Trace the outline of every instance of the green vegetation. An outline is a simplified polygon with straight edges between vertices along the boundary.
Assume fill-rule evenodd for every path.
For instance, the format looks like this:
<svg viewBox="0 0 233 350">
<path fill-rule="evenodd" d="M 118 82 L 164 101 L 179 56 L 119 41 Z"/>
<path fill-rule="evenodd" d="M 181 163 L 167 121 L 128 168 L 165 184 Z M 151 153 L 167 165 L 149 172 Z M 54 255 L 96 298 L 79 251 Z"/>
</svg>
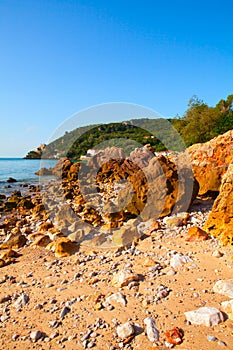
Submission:
<svg viewBox="0 0 233 350">
<path fill-rule="evenodd" d="M 216 136 L 224 133 L 229 130 L 233 129 L 233 95 L 229 95 L 226 100 L 221 100 L 217 103 L 215 107 L 210 107 L 205 103 L 201 100 L 194 96 L 190 101 L 188 105 L 189 107 L 185 114 L 182 118 L 177 118 L 172 121 L 174 126 L 178 131 L 182 137 L 186 145 L 189 146 L 195 143 L 202 143 L 208 141 Z"/>
<path fill-rule="evenodd" d="M 70 132 L 66 132 L 63 136 L 47 145 L 42 157 L 49 158 L 64 156 L 74 159 L 78 159 L 82 155 L 86 155 L 87 150 L 95 148 L 99 149 L 111 146 L 123 147 L 126 154 L 129 154 L 132 149 L 150 143 L 155 151 L 170 150 L 181 151 L 185 146 L 189 146 L 195 143 L 205 142 L 233 128 L 233 94 L 228 96 L 226 100 L 220 100 L 215 107 L 211 107 L 195 96 L 189 101 L 188 108 L 183 117 L 179 117 L 167 120 L 165 119 L 149 119 L 147 118 L 131 120 L 126 122 L 87 126 L 78 128 Z M 36 151 L 30 151 L 25 158 L 40 158 L 42 153 L 38 151 L 39 147 Z M 178 133 L 185 143 L 182 146 Z"/>
</svg>

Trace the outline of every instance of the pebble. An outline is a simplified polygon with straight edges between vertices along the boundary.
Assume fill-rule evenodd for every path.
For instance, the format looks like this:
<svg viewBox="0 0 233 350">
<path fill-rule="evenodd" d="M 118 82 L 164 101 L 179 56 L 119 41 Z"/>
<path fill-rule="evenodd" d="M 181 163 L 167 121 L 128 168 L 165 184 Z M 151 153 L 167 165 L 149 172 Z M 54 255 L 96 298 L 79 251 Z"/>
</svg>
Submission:
<svg viewBox="0 0 233 350">
<path fill-rule="evenodd" d="M 19 338 L 19 334 L 15 334 L 12 336 L 12 340 L 15 341 Z"/>
<path fill-rule="evenodd" d="M 213 257 L 220 258 L 223 256 L 223 253 L 218 250 L 215 250 L 212 254 Z"/>
<path fill-rule="evenodd" d="M 228 345 L 224 342 L 219 340 L 217 344 L 221 346 L 227 347 L 226 346 Z"/>
<path fill-rule="evenodd" d="M 39 340 L 43 335 L 43 333 L 41 331 L 37 330 L 35 331 L 34 331 L 30 333 L 30 338 L 33 339 L 31 340 L 35 342 Z"/>
<path fill-rule="evenodd" d="M 210 335 L 207 336 L 208 341 L 213 342 L 217 340 L 218 339 L 214 336 Z"/>
<path fill-rule="evenodd" d="M 152 343 L 158 341 L 159 339 L 159 332 L 156 326 L 155 320 L 152 317 L 148 317 L 144 319 L 144 323 L 146 326 L 146 333 L 148 338 Z"/>
<path fill-rule="evenodd" d="M 132 335 L 133 335 L 135 331 L 134 332 L 134 328 L 133 325 L 129 322 L 125 322 L 127 323 L 118 326 L 116 330 L 117 332 L 118 337 L 124 340 L 125 339 L 126 339 Z"/>
<path fill-rule="evenodd" d="M 62 309 L 60 314 L 60 318 L 64 318 L 71 310 L 69 307 L 65 306 L 66 307 L 62 307 L 64 308 Z"/>
</svg>

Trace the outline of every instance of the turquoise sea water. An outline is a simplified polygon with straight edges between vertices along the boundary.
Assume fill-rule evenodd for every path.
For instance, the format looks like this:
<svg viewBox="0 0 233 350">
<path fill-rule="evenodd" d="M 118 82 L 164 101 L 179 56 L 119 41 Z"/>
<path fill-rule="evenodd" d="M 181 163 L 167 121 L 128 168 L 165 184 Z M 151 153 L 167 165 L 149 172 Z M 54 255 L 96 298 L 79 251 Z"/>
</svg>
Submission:
<svg viewBox="0 0 233 350">
<path fill-rule="evenodd" d="M 58 160 L 45 160 L 41 161 L 40 159 L 32 159 L 10 158 L 0 158 L 0 193 L 4 193 L 11 192 L 10 189 L 17 189 L 23 183 L 31 183 L 35 184 L 39 182 L 39 177 L 34 173 L 42 167 L 54 167 L 57 161 Z M 8 184 L 6 180 L 10 177 L 15 178 L 18 182 Z"/>
</svg>

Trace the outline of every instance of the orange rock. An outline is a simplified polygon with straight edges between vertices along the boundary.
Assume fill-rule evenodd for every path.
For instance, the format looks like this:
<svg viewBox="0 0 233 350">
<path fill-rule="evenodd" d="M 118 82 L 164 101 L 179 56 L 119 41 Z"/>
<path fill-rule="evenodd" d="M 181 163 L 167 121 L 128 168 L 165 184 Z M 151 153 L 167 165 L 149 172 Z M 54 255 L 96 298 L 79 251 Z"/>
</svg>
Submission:
<svg viewBox="0 0 233 350">
<path fill-rule="evenodd" d="M 210 191 L 219 191 L 220 186 L 222 177 L 225 173 L 228 167 L 233 161 L 233 145 L 232 141 L 233 135 L 233 129 L 224 134 L 217 137 L 205 143 L 201 144 L 195 144 L 187 149 L 192 161 L 194 175 L 199 183 L 200 187 L 199 191 L 199 195 L 203 195 Z"/>
<path fill-rule="evenodd" d="M 174 345 L 177 345 L 182 343 L 183 336 L 183 332 L 177 327 L 174 328 L 166 332 L 165 335 L 167 339 L 168 342 Z"/>
<path fill-rule="evenodd" d="M 49 222 L 46 222 L 42 223 L 39 227 L 39 231 L 43 232 L 47 231 L 51 228 L 53 228 L 53 223 L 48 221 Z"/>
<path fill-rule="evenodd" d="M 66 257 L 71 255 L 78 251 L 78 245 L 72 242 L 66 237 L 60 237 L 62 238 L 58 238 L 57 240 L 50 243 L 46 246 L 46 248 L 55 252 L 55 256 L 58 257 Z"/>
<path fill-rule="evenodd" d="M 11 249 L 10 249 L 6 251 L 5 251 L 0 255 L 0 259 L 6 260 L 7 259 L 12 258 L 16 258 L 20 256 L 20 254 L 19 254 L 15 251 Z"/>
<path fill-rule="evenodd" d="M 233 163 L 228 168 L 228 169 L 225 175 L 223 176 L 219 194 L 215 201 L 210 214 L 203 228 L 209 233 L 214 236 L 220 239 L 221 243 L 224 245 L 233 245 Z"/>
<path fill-rule="evenodd" d="M 208 234 L 205 231 L 198 227 L 194 226 L 195 227 L 191 227 L 188 232 L 188 238 L 187 236 L 186 241 L 190 242 L 197 241 L 202 241 L 206 240 L 210 238 Z"/>
<path fill-rule="evenodd" d="M 31 246 L 36 247 L 36 246 L 41 247 L 46 247 L 51 241 L 50 237 L 47 235 L 42 235 L 44 236 L 37 237 L 35 241 L 31 244 Z"/>
<path fill-rule="evenodd" d="M 22 247 L 26 244 L 27 240 L 28 239 L 24 236 L 26 235 L 20 234 L 14 235 L 10 234 L 2 244 L 0 245 L 0 249 L 10 249 L 12 248 L 17 249 Z"/>
</svg>

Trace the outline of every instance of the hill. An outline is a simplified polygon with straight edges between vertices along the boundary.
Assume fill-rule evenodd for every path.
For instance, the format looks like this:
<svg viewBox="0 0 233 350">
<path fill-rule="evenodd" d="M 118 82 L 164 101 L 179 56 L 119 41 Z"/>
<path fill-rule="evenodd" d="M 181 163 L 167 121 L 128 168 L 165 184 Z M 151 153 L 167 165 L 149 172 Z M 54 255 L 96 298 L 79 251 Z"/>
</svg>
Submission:
<svg viewBox="0 0 233 350">
<path fill-rule="evenodd" d="M 45 147 L 29 152 L 25 158 L 40 158 L 41 156 L 49 158 L 58 158 L 62 156 L 66 156 L 72 159 L 77 159 L 86 154 L 89 149 L 96 148 L 100 148 L 104 146 L 103 142 L 107 142 L 107 146 L 115 146 L 122 147 L 123 143 L 126 154 L 133 148 L 150 143 L 155 151 L 159 151 L 166 150 L 167 148 L 179 151 L 182 146 L 175 130 L 177 131 L 186 146 L 190 146 L 196 143 L 201 143 L 206 142 L 219 135 L 224 133 L 229 130 L 233 129 L 233 94 L 228 96 L 226 100 L 221 99 L 214 107 L 208 105 L 203 101 L 195 96 L 191 98 L 188 104 L 188 108 L 184 116 L 170 119 L 159 119 L 153 120 L 146 118 L 138 119 L 116 123 L 90 125 L 78 128 L 65 134 Z M 124 143 L 121 142 L 124 138 Z M 176 129 L 174 130 L 171 125 Z"/>
</svg>

